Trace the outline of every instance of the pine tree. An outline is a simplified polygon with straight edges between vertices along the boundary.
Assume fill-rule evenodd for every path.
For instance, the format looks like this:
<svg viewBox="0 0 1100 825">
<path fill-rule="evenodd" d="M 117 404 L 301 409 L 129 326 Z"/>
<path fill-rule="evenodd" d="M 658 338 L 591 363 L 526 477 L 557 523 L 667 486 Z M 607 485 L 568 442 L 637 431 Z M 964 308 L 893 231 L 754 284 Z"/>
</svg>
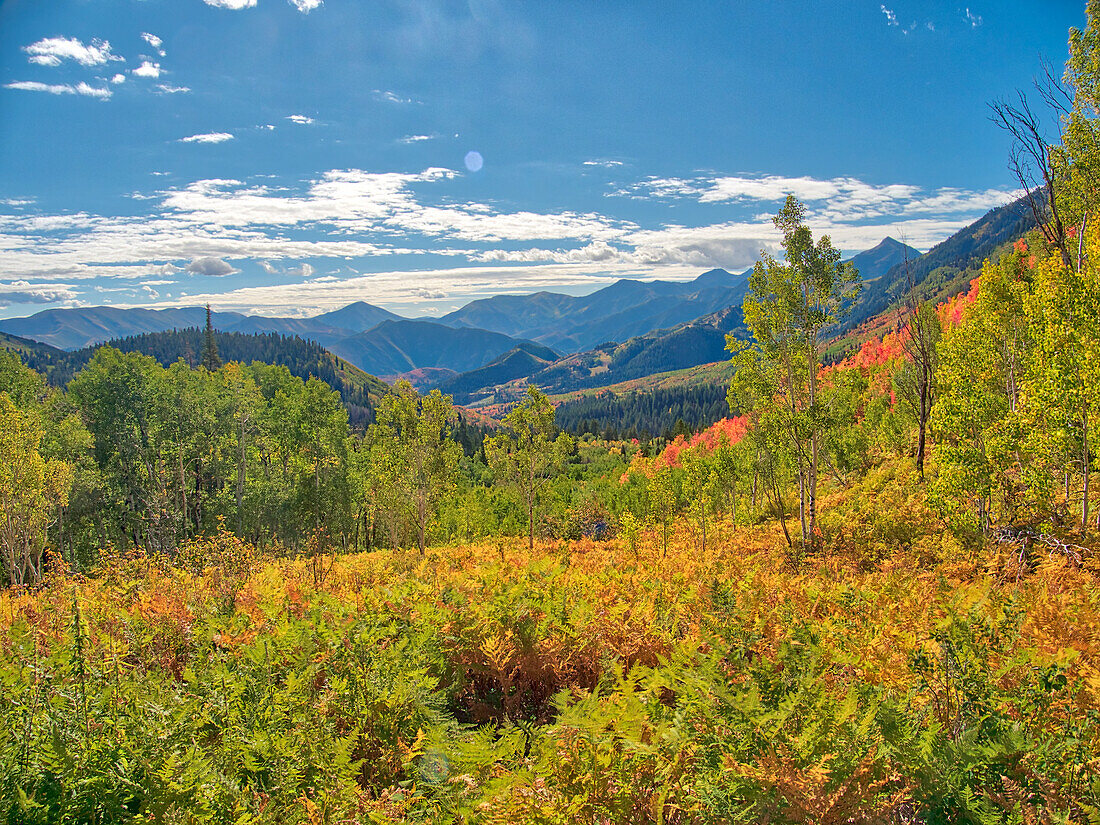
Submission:
<svg viewBox="0 0 1100 825">
<path fill-rule="evenodd" d="M 211 308 L 209 304 L 206 305 L 206 321 L 204 333 L 204 341 L 202 359 L 202 366 L 212 372 L 216 371 L 221 368 L 222 362 L 219 356 L 212 323 L 212 317 Z"/>
</svg>

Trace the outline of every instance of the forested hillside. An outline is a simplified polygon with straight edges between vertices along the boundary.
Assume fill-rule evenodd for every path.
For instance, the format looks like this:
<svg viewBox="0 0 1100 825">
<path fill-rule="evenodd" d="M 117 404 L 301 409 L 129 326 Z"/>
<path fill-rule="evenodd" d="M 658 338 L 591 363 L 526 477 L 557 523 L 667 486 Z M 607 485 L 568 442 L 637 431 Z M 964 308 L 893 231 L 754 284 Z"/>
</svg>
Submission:
<svg viewBox="0 0 1100 825">
<path fill-rule="evenodd" d="M 221 359 L 246 364 L 258 361 L 265 364 L 285 366 L 292 375 L 304 380 L 316 377 L 337 391 L 348 410 L 352 426 L 361 427 L 370 423 L 373 405 L 389 389 L 382 381 L 333 355 L 314 342 L 276 333 L 254 334 L 213 332 L 214 343 Z M 166 368 L 181 359 L 193 368 L 201 362 L 205 335 L 199 327 L 143 334 L 110 341 L 105 345 L 123 352 L 150 355 Z M 43 345 L 24 346 L 0 342 L 20 354 L 25 364 L 43 374 L 51 386 L 64 387 L 91 359 L 99 346 L 68 352 Z"/>
<path fill-rule="evenodd" d="M 771 219 L 780 245 L 751 269 L 733 336 L 713 317 L 705 341 L 721 336 L 726 363 L 623 393 L 586 392 L 555 405 L 538 387 L 517 385 L 490 432 L 475 425 L 445 393 L 398 381 L 374 402 L 371 426 L 356 433 L 338 393 L 320 377 L 296 377 L 288 367 L 227 359 L 232 336 L 168 334 L 157 357 L 100 346 L 62 387 L 31 367 L 42 351 L 18 342 L 0 352 L 0 674 L 0 811 L 8 823 L 560 823 L 716 825 L 1096 825 L 1100 820 L 1100 509 L 1096 435 L 1100 412 L 1100 190 L 1091 183 L 1100 148 L 1100 0 L 1091 0 L 1087 31 L 1072 31 L 1057 142 L 1048 145 L 1025 127 L 1014 133 L 1041 165 L 1031 193 L 1042 221 L 1008 244 L 1009 223 L 986 224 L 989 254 L 963 289 L 926 293 L 968 275 L 969 242 L 959 241 L 902 286 L 866 284 L 793 194 Z M 622 376 L 650 350 L 609 342 L 574 362 L 573 387 L 604 373 Z M 899 303 L 848 353 L 828 349 L 859 311 L 884 295 Z M 385 337 L 430 347 L 450 338 L 411 322 L 383 322 Z M 199 347 L 188 360 L 166 357 L 190 341 Z M 543 361 L 545 350 L 503 349 Z"/>
<path fill-rule="evenodd" d="M 971 225 L 956 233 L 924 254 L 893 265 L 880 277 L 871 279 L 866 283 L 852 312 L 842 328 L 856 325 L 904 301 L 911 285 L 924 301 L 943 295 L 952 295 L 965 290 L 970 281 L 979 274 L 983 263 L 1001 246 L 1020 237 L 1035 227 L 1034 217 L 1025 197 L 1014 202 L 993 210 Z"/>
<path fill-rule="evenodd" d="M 707 428 L 728 414 L 727 387 L 724 383 L 691 387 L 661 389 L 644 392 L 613 393 L 609 391 L 598 392 L 560 403 L 556 408 L 556 421 L 561 428 L 575 434 L 594 434 L 609 440 L 649 439 L 658 436 L 669 438 L 684 431 L 695 432 Z"/>
</svg>

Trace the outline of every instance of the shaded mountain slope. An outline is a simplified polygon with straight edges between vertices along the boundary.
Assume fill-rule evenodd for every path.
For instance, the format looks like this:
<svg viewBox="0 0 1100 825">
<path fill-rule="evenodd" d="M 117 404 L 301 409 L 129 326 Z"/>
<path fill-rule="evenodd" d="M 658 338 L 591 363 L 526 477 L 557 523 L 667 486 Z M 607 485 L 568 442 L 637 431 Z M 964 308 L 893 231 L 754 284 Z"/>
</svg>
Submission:
<svg viewBox="0 0 1100 825">
<path fill-rule="evenodd" d="M 157 310 L 137 308 L 125 309 L 113 307 L 89 307 L 85 308 L 45 310 L 29 317 L 0 320 L 0 331 L 39 341 L 64 350 L 73 350 L 107 341 L 150 332 L 158 332 L 175 328 L 201 327 L 205 322 L 205 309 L 201 307 Z M 219 328 L 236 323 L 244 317 L 235 313 L 214 313 L 214 321 Z"/>
<path fill-rule="evenodd" d="M 488 387 L 492 387 L 539 372 L 558 360 L 559 356 L 555 351 L 541 345 L 530 342 L 524 342 L 495 359 L 481 368 L 460 374 L 438 384 L 438 388 L 444 393 L 452 395 L 456 404 L 468 404 L 478 391 Z"/>
<path fill-rule="evenodd" d="M 541 371 L 529 376 L 529 381 L 553 394 L 591 387 L 604 386 L 657 373 L 681 369 L 724 359 L 728 356 L 725 347 L 727 333 L 736 333 L 742 330 L 741 310 L 738 305 L 668 329 L 654 331 L 630 339 L 620 344 L 609 343 L 596 349 L 563 358 Z"/>
<path fill-rule="evenodd" d="M 395 376 L 421 368 L 443 368 L 463 372 L 480 368 L 493 359 L 515 347 L 520 342 L 506 335 L 480 329 L 450 327 L 428 321 L 404 320 L 387 320 L 365 332 L 342 339 L 333 345 L 332 351 L 370 373 L 385 376 Z"/>
<path fill-rule="evenodd" d="M 606 340 L 622 340 L 660 327 L 682 322 L 729 305 L 740 282 L 746 279 L 722 270 L 713 270 L 690 282 L 646 281 L 623 279 L 586 296 L 572 296 L 547 292 L 530 295 L 503 295 L 474 301 L 440 319 L 440 323 L 455 326 L 475 326 L 537 341 L 553 348 L 570 352 L 582 351 Z"/>
<path fill-rule="evenodd" d="M 324 325 L 339 329 L 358 331 L 365 331 L 370 329 L 385 320 L 399 320 L 400 316 L 387 310 L 362 301 L 357 301 L 342 308 L 318 315 L 308 320 L 317 325 Z"/>
<path fill-rule="evenodd" d="M 17 353 L 24 363 L 29 363 L 29 359 L 40 358 L 47 358 L 53 354 L 64 354 L 63 351 L 44 343 L 6 333 L 0 331 L 0 347 Z"/>
</svg>

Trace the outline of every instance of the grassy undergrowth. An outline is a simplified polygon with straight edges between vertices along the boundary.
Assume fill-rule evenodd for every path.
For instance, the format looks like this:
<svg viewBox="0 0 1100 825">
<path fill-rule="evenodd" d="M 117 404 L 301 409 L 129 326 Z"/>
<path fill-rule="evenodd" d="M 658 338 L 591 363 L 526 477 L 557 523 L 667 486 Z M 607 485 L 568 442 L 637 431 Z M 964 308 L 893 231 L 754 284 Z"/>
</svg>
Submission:
<svg viewBox="0 0 1100 825">
<path fill-rule="evenodd" d="M 43 588 L 0 592 L 0 809 L 10 822 L 622 822 L 1100 822 L 1100 565 L 1092 558 L 1077 566 L 1058 555 L 966 547 L 924 528 L 919 515 L 885 525 L 837 500 L 829 554 L 792 565 L 775 527 L 718 527 L 705 551 L 687 523 L 679 524 L 665 557 L 655 536 L 644 534 L 633 552 L 620 542 L 541 542 L 532 553 L 513 539 L 430 551 L 267 559 L 227 533 L 195 543 L 169 567 L 142 556 L 111 558 L 89 579 L 56 571 Z"/>
</svg>

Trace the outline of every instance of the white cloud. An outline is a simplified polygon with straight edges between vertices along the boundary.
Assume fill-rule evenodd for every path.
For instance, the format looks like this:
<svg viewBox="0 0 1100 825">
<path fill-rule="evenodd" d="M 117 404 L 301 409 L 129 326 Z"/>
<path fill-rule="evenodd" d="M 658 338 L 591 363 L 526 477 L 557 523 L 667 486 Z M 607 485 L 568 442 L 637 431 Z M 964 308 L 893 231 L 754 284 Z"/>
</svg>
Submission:
<svg viewBox="0 0 1100 825">
<path fill-rule="evenodd" d="M 234 10 L 239 10 L 256 6 L 258 0 L 203 0 L 207 5 Z"/>
<path fill-rule="evenodd" d="M 323 4 L 323 0 L 289 0 L 290 3 L 303 13 L 308 13 L 317 8 Z"/>
<path fill-rule="evenodd" d="M 182 86 L 173 86 L 169 84 L 158 84 L 157 88 L 162 93 L 167 94 L 188 93 L 192 90 L 188 87 Z"/>
<path fill-rule="evenodd" d="M 190 273 L 204 275 L 210 277 L 223 277 L 234 274 L 240 271 L 225 261 L 220 258 L 209 256 L 194 259 L 184 269 Z"/>
<path fill-rule="evenodd" d="M 125 82 L 126 76 L 121 73 L 117 73 L 110 78 L 110 82 L 113 84 L 119 84 Z"/>
<path fill-rule="evenodd" d="M 762 249 L 778 255 L 780 236 L 766 215 L 757 221 L 724 223 L 692 227 L 674 226 L 625 233 L 614 245 L 597 241 L 572 249 L 531 248 L 522 250 L 494 249 L 472 255 L 473 260 L 484 263 L 569 264 L 592 267 L 626 267 L 667 277 L 669 270 L 698 273 L 701 268 L 721 267 L 733 271 L 740 271 L 749 267 L 757 260 Z M 837 247 L 852 252 L 873 247 L 886 236 L 904 235 L 906 242 L 921 249 L 928 249 L 970 223 L 971 219 L 906 218 L 902 222 L 855 225 L 818 220 L 813 227 L 815 235 L 828 234 Z"/>
<path fill-rule="evenodd" d="M 75 90 L 76 94 L 80 95 L 93 97 L 103 99 L 108 99 L 112 96 L 112 92 L 106 88 L 101 88 L 93 87 L 82 81 L 76 85 Z"/>
<path fill-rule="evenodd" d="M 375 99 L 384 102 L 398 104 L 418 104 L 421 102 L 413 98 L 401 96 L 392 91 L 374 89 L 372 93 Z"/>
<path fill-rule="evenodd" d="M 159 37 L 153 34 L 145 32 L 140 36 L 157 52 L 160 57 L 164 57 L 166 53 L 163 49 L 163 40 Z"/>
<path fill-rule="evenodd" d="M 38 91 L 47 92 L 53 94 L 75 94 L 75 87 L 65 84 L 50 84 L 34 81 L 17 81 L 5 84 L 4 88 L 28 91 Z"/>
<path fill-rule="evenodd" d="M 295 124 L 304 125 L 309 125 L 315 122 L 313 118 L 299 114 L 294 114 L 286 117 Z"/>
<path fill-rule="evenodd" d="M 161 69 L 160 64 L 147 61 L 143 61 L 141 65 L 130 72 L 135 76 L 147 78 L 158 79 L 161 73 Z"/>
<path fill-rule="evenodd" d="M 17 280 L 10 282 L 0 282 L 0 304 L 8 305 L 13 304 L 47 304 L 73 300 L 78 297 L 76 286 L 69 284 L 49 283 L 45 284 L 37 283 L 31 283 L 25 280 Z"/>
<path fill-rule="evenodd" d="M 895 12 L 884 5 L 880 5 L 880 10 L 886 17 L 888 26 L 895 27 L 899 25 Z"/>
<path fill-rule="evenodd" d="M 254 228 L 222 227 L 197 220 L 188 215 L 154 214 L 147 217 L 109 218 L 85 215 L 24 216 L 0 215 L 0 269 L 10 276 L 46 279 L 148 278 L 151 265 L 210 256 L 235 259 L 292 259 L 331 258 L 348 259 L 403 254 L 418 254 L 420 250 L 397 247 L 355 239 L 312 240 L 292 239 L 267 226 Z M 464 251 L 433 250 L 438 255 L 461 255 Z"/>
<path fill-rule="evenodd" d="M 259 262 L 260 267 L 267 273 L 271 275 L 285 275 L 307 279 L 311 278 L 315 271 L 314 267 L 308 263 L 304 262 L 298 266 L 286 268 L 278 266 L 269 260 L 263 260 Z M 314 281 L 325 280 L 325 278 L 321 278 Z"/>
<path fill-rule="evenodd" d="M 112 53 L 110 43 L 104 40 L 94 39 L 88 45 L 75 38 L 55 37 L 44 39 L 23 47 L 23 51 L 29 55 L 28 60 L 39 65 L 58 66 L 64 60 L 72 60 L 83 66 L 93 66 L 105 64 L 109 61 L 122 61 L 125 59 Z"/>
<path fill-rule="evenodd" d="M 775 201 L 784 199 L 787 194 L 793 194 L 801 200 L 822 200 L 836 197 L 849 182 L 858 183 L 852 179 L 821 180 L 805 177 L 764 176 L 758 177 L 720 176 L 689 179 L 675 178 L 650 178 L 615 194 L 635 195 L 640 197 L 677 198 L 682 197 L 691 198 L 706 203 L 741 200 Z"/>
<path fill-rule="evenodd" d="M 624 162 L 616 160 L 594 159 L 596 160 L 587 160 L 583 162 L 583 166 L 591 166 L 607 168 L 624 167 Z"/>
<path fill-rule="evenodd" d="M 790 193 L 808 205 L 812 215 L 836 222 L 851 222 L 918 212 L 974 212 L 1002 205 L 1020 196 L 1015 190 L 989 190 L 975 193 L 946 187 L 930 192 L 909 184 L 872 184 L 850 177 L 827 179 L 775 176 L 747 177 L 741 176 L 685 178 L 650 178 L 614 193 L 634 198 L 691 199 L 703 203 L 748 202 L 780 202 Z"/>
<path fill-rule="evenodd" d="M 629 234 L 622 239 L 623 246 L 615 246 L 599 240 L 575 249 L 489 250 L 471 257 L 481 262 L 567 263 L 580 264 L 617 264 L 648 268 L 676 265 L 703 268 L 721 267 L 733 270 L 745 269 L 758 259 L 761 248 L 776 249 L 775 237 L 770 237 L 766 227 L 756 224 L 745 226 L 744 237 L 731 236 L 730 225 L 685 229 L 677 227 L 666 230 L 652 230 Z"/>
<path fill-rule="evenodd" d="M 230 133 L 219 132 L 207 133 L 193 135 L 179 139 L 179 142 L 190 143 L 220 143 L 234 139 L 234 135 Z"/>
<path fill-rule="evenodd" d="M 1001 190 L 969 191 L 952 188 L 941 188 L 934 193 L 911 201 L 905 204 L 903 208 L 905 213 L 934 213 L 981 212 L 999 207 L 1020 197 L 1024 194 L 1022 190 Z"/>
<path fill-rule="evenodd" d="M 304 195 L 275 194 L 264 186 L 246 186 L 239 181 L 215 180 L 196 181 L 187 187 L 167 194 L 164 204 L 169 211 L 199 222 L 227 226 L 271 225 L 280 226 L 315 223 L 323 223 L 337 229 L 352 232 L 386 229 L 385 220 L 419 210 L 417 202 L 409 190 L 411 185 L 453 178 L 456 174 L 450 170 L 431 168 L 417 174 L 373 173 L 357 170 L 332 170 L 310 184 Z"/>
<path fill-rule="evenodd" d="M 965 20 L 974 28 L 981 26 L 983 22 L 982 16 L 972 13 L 969 7 L 965 9 Z"/>
<path fill-rule="evenodd" d="M 108 99 L 113 95 L 109 89 L 93 87 L 82 81 L 75 85 L 65 84 L 48 84 L 35 81 L 18 81 L 5 84 L 5 88 L 28 91 L 39 91 L 57 95 L 72 94 L 102 99 Z"/>
<path fill-rule="evenodd" d="M 409 144 L 431 140 L 435 139 L 436 135 L 409 135 L 399 139 L 399 143 Z"/>
<path fill-rule="evenodd" d="M 70 214 L 52 215 L 0 216 L 0 228 L 12 228 L 30 232 L 51 232 L 61 230 L 85 230 L 94 227 L 99 219 L 87 213 L 79 212 Z"/>
</svg>

